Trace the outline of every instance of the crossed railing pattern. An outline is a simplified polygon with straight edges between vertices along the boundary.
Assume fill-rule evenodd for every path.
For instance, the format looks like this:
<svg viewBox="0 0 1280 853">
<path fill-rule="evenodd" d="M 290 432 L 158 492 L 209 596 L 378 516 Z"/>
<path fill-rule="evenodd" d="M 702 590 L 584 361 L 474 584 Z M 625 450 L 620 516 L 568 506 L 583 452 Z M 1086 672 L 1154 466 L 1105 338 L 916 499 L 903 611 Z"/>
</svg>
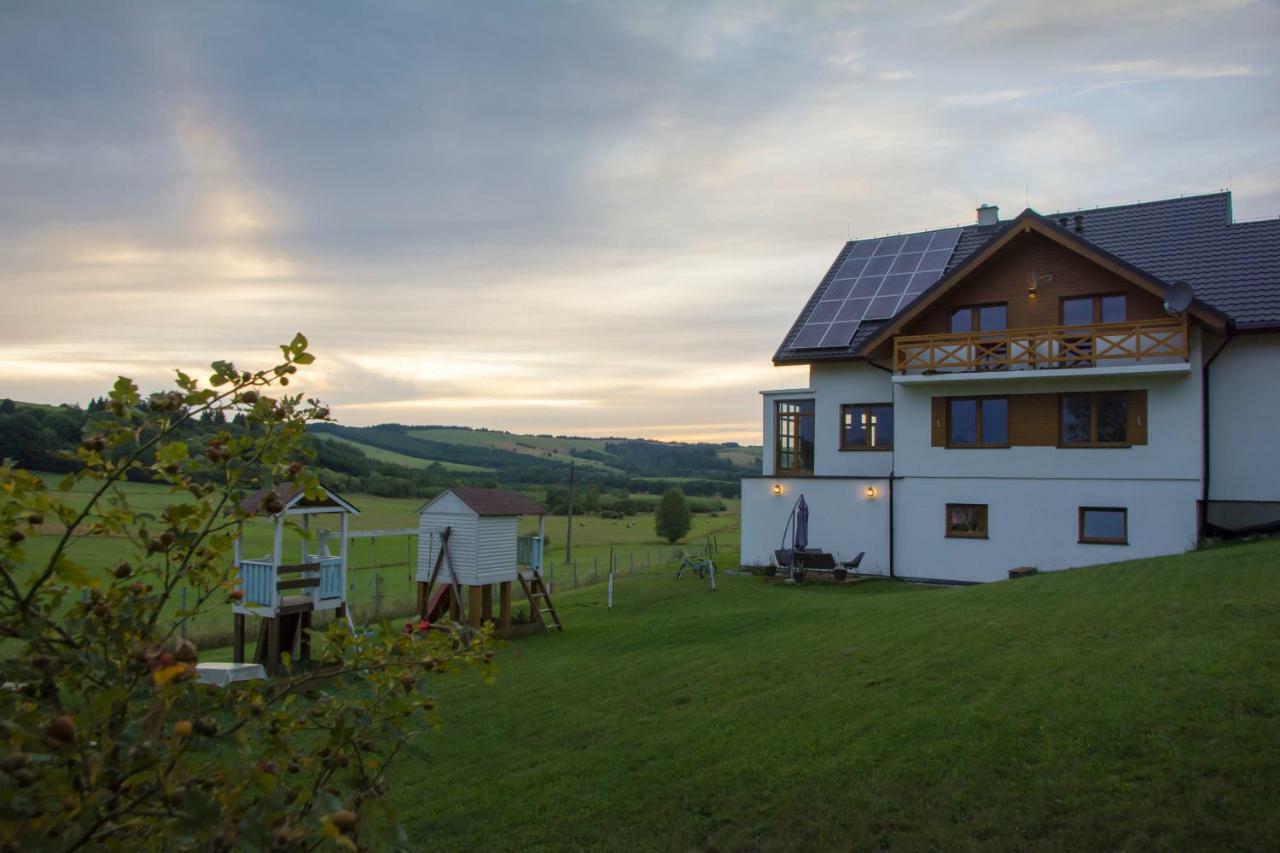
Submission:
<svg viewBox="0 0 1280 853">
<path fill-rule="evenodd" d="M 1054 326 L 931 335 L 901 336 L 895 339 L 894 367 L 897 372 L 954 372 L 996 370 L 1025 370 L 1098 366 L 1100 362 L 1189 360 L 1188 326 L 1185 318 L 1175 318 L 1077 326 Z"/>
</svg>

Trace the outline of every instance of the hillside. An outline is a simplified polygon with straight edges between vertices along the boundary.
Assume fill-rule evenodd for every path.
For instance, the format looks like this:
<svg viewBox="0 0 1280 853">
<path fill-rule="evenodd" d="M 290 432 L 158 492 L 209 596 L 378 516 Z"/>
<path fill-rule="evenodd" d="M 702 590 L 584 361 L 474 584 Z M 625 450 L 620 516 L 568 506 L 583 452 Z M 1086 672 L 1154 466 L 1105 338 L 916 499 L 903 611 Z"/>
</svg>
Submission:
<svg viewBox="0 0 1280 853">
<path fill-rule="evenodd" d="M 760 448 L 729 444 L 664 442 L 622 438 L 591 438 L 526 434 L 458 427 L 387 424 L 370 427 L 351 427 L 334 424 L 320 424 L 311 429 L 315 436 L 338 439 L 363 450 L 370 457 L 409 466 L 438 462 L 455 472 L 486 473 L 507 485 L 564 483 L 569 465 L 576 465 L 584 482 L 595 482 L 610 487 L 646 490 L 655 484 L 677 482 L 692 494 L 736 495 L 740 477 L 759 470 Z"/>
<path fill-rule="evenodd" d="M 1276 849 L 1280 834 L 1280 673 L 1273 664 L 1280 652 L 1280 541 L 1272 539 L 1176 557 L 1089 568 L 979 587 L 942 588 L 873 581 L 847 588 L 767 585 L 757 578 L 721 576 L 718 593 L 691 577 L 674 583 L 671 570 L 617 580 L 613 611 L 606 610 L 602 586 L 562 593 L 557 602 L 567 628 L 563 635 L 520 639 L 501 655 L 494 685 L 475 679 L 438 683 L 440 731 L 421 742 L 430 759 L 400 765 L 391 795 L 410 831 L 410 846 L 444 849 L 1036 849 Z"/>
</svg>

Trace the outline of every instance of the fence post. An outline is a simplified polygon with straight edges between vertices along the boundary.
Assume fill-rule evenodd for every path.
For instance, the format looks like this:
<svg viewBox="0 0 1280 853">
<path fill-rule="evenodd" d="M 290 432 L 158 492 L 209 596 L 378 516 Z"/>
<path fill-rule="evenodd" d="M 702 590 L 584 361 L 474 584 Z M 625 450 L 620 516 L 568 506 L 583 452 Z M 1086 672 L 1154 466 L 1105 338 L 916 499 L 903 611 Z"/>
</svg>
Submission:
<svg viewBox="0 0 1280 853">
<path fill-rule="evenodd" d="M 380 620 L 381 616 L 382 594 L 382 578 L 380 574 L 374 574 L 374 581 L 375 615 L 375 620 Z"/>
<path fill-rule="evenodd" d="M 577 589 L 578 585 L 578 565 L 577 561 L 573 561 L 573 588 Z"/>
<path fill-rule="evenodd" d="M 593 555 L 593 583 L 598 583 L 598 555 Z"/>
</svg>

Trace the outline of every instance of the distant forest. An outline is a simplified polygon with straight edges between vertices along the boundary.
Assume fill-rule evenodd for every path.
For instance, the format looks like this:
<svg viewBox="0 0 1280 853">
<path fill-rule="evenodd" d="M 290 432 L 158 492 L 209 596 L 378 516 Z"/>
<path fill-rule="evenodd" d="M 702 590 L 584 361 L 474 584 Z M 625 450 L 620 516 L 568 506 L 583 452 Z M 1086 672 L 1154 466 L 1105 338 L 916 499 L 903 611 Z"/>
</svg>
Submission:
<svg viewBox="0 0 1280 853">
<path fill-rule="evenodd" d="M 326 423 L 312 426 L 309 451 L 322 480 L 335 489 L 393 497 L 432 496 L 445 486 L 460 484 L 548 491 L 564 504 L 566 498 L 555 488 L 567 484 L 570 465 L 576 463 L 575 479 L 580 488 L 574 506 L 597 499 L 585 496 L 657 494 L 675 483 L 691 496 L 737 497 L 740 476 L 754 471 L 720 454 L 723 450 L 739 448 L 736 444 L 675 443 L 635 439 L 577 440 L 592 447 L 573 447 L 564 452 L 540 454 L 534 447 L 538 440 L 555 438 L 480 431 L 474 433 L 504 438 L 532 452 L 519 452 L 477 443 L 436 440 L 409 433 L 413 431 L 431 433 L 431 428 L 392 424 L 358 428 Z M 93 415 L 104 408 L 104 400 L 94 400 L 86 407 L 29 404 L 0 399 L 0 457 L 32 470 L 66 472 L 79 465 L 72 455 Z M 217 416 L 191 422 L 185 430 L 192 453 L 201 452 L 209 439 L 221 430 L 243 430 L 244 424 Z M 381 455 L 415 463 L 409 464 L 374 457 Z M 455 470 L 454 464 L 487 470 Z M 457 432 L 456 426 L 441 433 Z"/>
</svg>

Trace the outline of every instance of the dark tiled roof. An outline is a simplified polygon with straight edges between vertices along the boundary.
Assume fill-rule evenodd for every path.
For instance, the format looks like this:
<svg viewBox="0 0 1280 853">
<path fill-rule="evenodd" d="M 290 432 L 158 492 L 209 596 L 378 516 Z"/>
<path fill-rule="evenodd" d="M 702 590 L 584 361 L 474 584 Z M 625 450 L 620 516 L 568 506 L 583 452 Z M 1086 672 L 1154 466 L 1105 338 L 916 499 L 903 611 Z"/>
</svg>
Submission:
<svg viewBox="0 0 1280 853">
<path fill-rule="evenodd" d="M 302 487 L 293 483 L 281 483 L 269 489 L 263 489 L 250 494 L 240 501 L 240 508 L 246 515 L 271 514 L 263 505 L 269 495 L 274 493 L 282 507 L 287 505 L 302 494 Z M 330 498 L 329 493 L 319 500 L 309 500 L 304 497 L 295 505 L 301 507 L 330 507 L 339 508 L 352 505 Z"/>
<path fill-rule="evenodd" d="M 1189 282 L 1200 300 L 1228 316 L 1242 329 L 1280 326 L 1280 219 L 1232 223 L 1230 192 L 1111 207 L 1059 212 L 1044 218 L 1166 283 L 1182 280 Z M 790 345 L 855 242 L 847 242 L 786 336 L 774 358 L 775 364 L 847 359 L 859 355 L 861 347 L 883 327 L 883 322 L 863 323 L 848 347 L 820 349 L 792 349 Z M 1002 228 L 965 226 L 944 272 L 943 280 Z M 1083 231 L 1075 233 L 1075 216 L 1082 217 Z"/>
<path fill-rule="evenodd" d="M 540 515 L 545 513 L 545 508 L 518 492 L 472 487 L 452 487 L 451 491 L 470 508 L 481 516 Z"/>
</svg>

